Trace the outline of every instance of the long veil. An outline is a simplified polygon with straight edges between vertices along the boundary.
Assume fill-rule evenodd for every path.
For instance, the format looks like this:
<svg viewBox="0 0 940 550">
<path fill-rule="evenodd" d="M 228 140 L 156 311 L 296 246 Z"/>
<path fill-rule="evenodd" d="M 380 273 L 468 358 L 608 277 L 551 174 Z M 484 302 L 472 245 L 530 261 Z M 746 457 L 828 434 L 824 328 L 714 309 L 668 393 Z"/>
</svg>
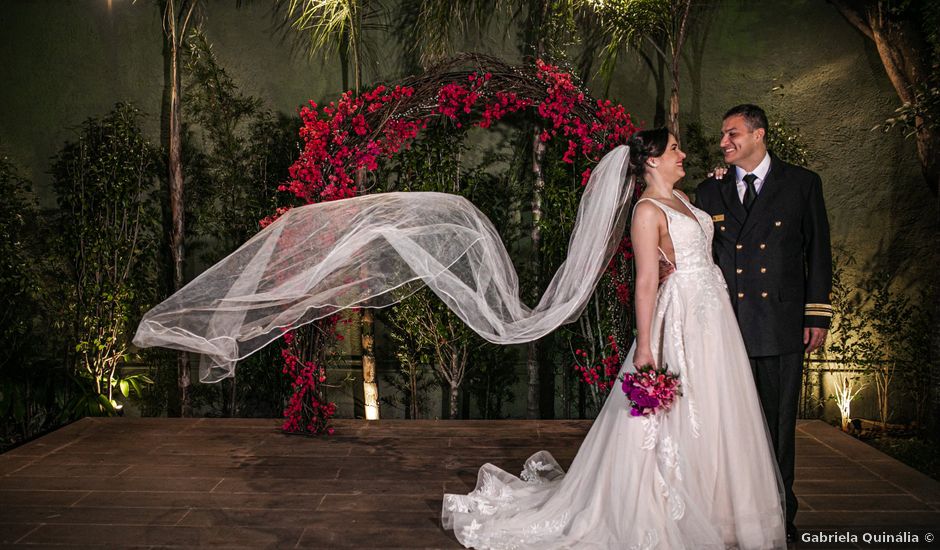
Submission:
<svg viewBox="0 0 940 550">
<path fill-rule="evenodd" d="M 629 148 L 620 145 L 603 157 L 593 171 L 581 199 L 566 258 L 534 309 L 521 302 L 517 273 L 492 222 L 465 198 L 450 194 L 417 192 L 376 194 L 294 208 L 142 317 L 133 343 L 140 347 L 159 346 L 203 354 L 199 380 L 212 383 L 234 375 L 235 364 L 292 329 L 351 307 L 383 307 L 396 303 L 426 284 L 465 323 L 491 343 L 508 344 L 532 341 L 579 317 L 605 269 L 622 234 L 634 178 L 627 179 Z"/>
</svg>

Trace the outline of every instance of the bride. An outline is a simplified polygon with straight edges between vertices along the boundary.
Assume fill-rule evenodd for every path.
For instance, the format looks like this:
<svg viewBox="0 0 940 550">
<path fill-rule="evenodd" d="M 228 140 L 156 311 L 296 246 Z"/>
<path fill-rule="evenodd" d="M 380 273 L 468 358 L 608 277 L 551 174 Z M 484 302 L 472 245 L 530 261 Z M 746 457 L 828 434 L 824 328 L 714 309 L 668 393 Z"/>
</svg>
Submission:
<svg viewBox="0 0 940 550">
<path fill-rule="evenodd" d="M 615 385 L 566 474 L 547 450 L 529 457 L 518 477 L 487 463 L 480 468 L 475 490 L 465 495 L 445 494 L 441 521 L 464 546 L 474 548 L 762 549 L 786 547 L 781 485 L 746 353 L 721 272 L 711 258 L 713 227 L 710 215 L 692 206 L 685 195 L 673 187 L 684 176 L 683 153 L 665 128 L 637 132 L 629 142 L 631 172 L 647 186 L 634 208 L 631 236 L 635 253 L 637 338 L 619 374 L 641 365 L 664 365 L 681 377 L 682 393 L 669 411 L 633 418 L 622 390 Z M 659 286 L 659 261 L 670 263 L 673 273 Z"/>
</svg>

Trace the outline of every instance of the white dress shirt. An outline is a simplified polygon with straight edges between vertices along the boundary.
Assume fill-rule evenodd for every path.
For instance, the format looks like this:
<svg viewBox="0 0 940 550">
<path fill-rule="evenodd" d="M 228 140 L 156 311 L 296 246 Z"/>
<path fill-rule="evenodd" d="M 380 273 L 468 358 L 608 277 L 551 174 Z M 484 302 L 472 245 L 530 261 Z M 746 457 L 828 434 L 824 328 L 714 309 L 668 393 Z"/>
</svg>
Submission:
<svg viewBox="0 0 940 550">
<path fill-rule="evenodd" d="M 757 178 L 754 183 L 757 194 L 759 194 L 771 164 L 769 153 L 765 153 L 764 158 L 752 172 L 747 172 L 743 169 L 739 167 L 735 166 L 736 174 L 736 183 L 739 199 L 743 203 L 745 192 L 747 186 L 743 179 L 746 174 L 753 173 Z"/>
</svg>

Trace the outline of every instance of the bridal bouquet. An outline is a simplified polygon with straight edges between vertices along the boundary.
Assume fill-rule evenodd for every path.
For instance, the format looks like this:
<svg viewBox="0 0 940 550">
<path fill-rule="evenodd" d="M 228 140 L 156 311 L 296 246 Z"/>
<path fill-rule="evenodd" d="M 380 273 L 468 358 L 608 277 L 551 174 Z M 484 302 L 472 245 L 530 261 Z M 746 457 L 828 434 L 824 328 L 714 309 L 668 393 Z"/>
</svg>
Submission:
<svg viewBox="0 0 940 550">
<path fill-rule="evenodd" d="M 666 366 L 656 367 L 648 364 L 636 367 L 636 371 L 624 374 L 620 379 L 622 383 L 622 389 L 631 404 L 631 416 L 649 416 L 661 410 L 669 410 L 676 397 L 681 395 L 681 383 L 678 375 L 667 371 Z"/>
</svg>

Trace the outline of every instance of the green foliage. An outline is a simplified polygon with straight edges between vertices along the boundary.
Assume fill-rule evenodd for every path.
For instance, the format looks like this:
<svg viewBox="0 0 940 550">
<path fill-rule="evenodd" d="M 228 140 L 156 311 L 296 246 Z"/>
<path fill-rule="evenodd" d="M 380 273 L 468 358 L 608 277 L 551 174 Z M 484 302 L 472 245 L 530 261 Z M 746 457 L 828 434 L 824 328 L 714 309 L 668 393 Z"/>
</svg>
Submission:
<svg viewBox="0 0 940 550">
<path fill-rule="evenodd" d="M 396 2 L 393 26 L 391 35 L 397 39 L 403 51 L 403 74 L 415 74 L 423 67 L 428 67 L 450 55 L 455 47 L 455 35 L 461 33 L 466 36 L 481 32 L 492 18 L 502 11 L 497 8 L 498 0 L 481 0 L 456 2 L 435 0 L 422 0 L 410 2 Z"/>
<path fill-rule="evenodd" d="M 476 403 L 480 416 L 484 419 L 496 419 L 508 416 L 505 410 L 506 405 L 514 402 L 516 397 L 513 387 L 518 378 L 514 368 L 515 356 L 512 348 L 505 346 L 485 344 L 474 349 L 471 359 L 474 367 L 469 374 L 467 385 L 468 390 Z"/>
<path fill-rule="evenodd" d="M 607 39 L 600 73 L 610 82 L 620 54 L 624 49 L 642 49 L 646 43 L 653 45 L 663 59 L 666 59 L 666 53 L 663 49 L 668 40 L 668 36 L 672 29 L 675 15 L 672 0 L 607 0 L 590 2 L 600 19 L 600 29 Z"/>
<path fill-rule="evenodd" d="M 209 264 L 231 252 L 259 230 L 259 221 L 274 212 L 277 206 L 277 185 L 287 179 L 287 170 L 296 155 L 297 121 L 262 110 L 260 100 L 241 93 L 233 80 L 219 64 L 205 35 L 197 28 L 189 42 L 190 46 L 186 60 L 187 78 L 185 112 L 188 120 L 200 128 L 202 157 L 191 169 L 196 184 L 188 187 L 193 190 L 188 201 L 191 233 L 203 242 L 207 240 L 217 245 L 206 253 L 204 258 Z"/>
<path fill-rule="evenodd" d="M 834 313 L 830 334 L 825 348 L 817 355 L 837 363 L 836 368 L 864 373 L 876 391 L 880 421 L 887 424 L 893 413 L 892 400 L 902 395 L 909 400 L 916 420 L 922 424 L 928 412 L 931 364 L 937 359 L 931 356 L 929 338 L 931 322 L 926 295 L 915 301 L 898 290 L 895 274 L 880 272 L 865 276 L 856 272 L 854 281 L 848 281 L 847 272 L 856 263 L 850 254 L 841 251 L 835 256 L 832 298 Z"/>
<path fill-rule="evenodd" d="M 4 296 L 4 306 L 0 312 L 0 433 L 0 451 L 36 436 L 60 424 L 70 395 L 74 388 L 60 359 L 64 343 L 61 324 L 54 313 L 63 304 L 52 284 L 61 279 L 55 270 L 57 256 L 43 244 L 53 232 L 35 204 L 28 181 L 21 177 L 10 159 L 0 155 L 0 295 Z"/>
<path fill-rule="evenodd" d="M 439 387 L 440 383 L 428 367 L 434 360 L 429 350 L 412 339 L 407 327 L 395 323 L 409 323 L 408 315 L 416 302 L 412 302 L 401 308 L 393 309 L 391 314 L 384 318 L 390 329 L 390 337 L 395 349 L 395 357 L 398 363 L 398 370 L 382 376 L 387 383 L 398 391 L 398 395 L 386 395 L 381 398 L 383 405 L 404 409 L 406 419 L 427 418 L 429 411 L 428 394 L 434 387 Z M 419 299 L 435 298 L 423 296 Z"/>
<path fill-rule="evenodd" d="M 611 35 L 610 48 L 623 47 L 638 47 L 647 37 L 660 37 L 670 31 L 673 14 L 673 2 L 669 0 L 607 0 L 602 2 L 594 2 L 595 9 L 603 22 L 605 30 Z"/>
<path fill-rule="evenodd" d="M 683 164 L 687 174 L 684 179 L 685 184 L 696 184 L 702 181 L 718 166 L 723 165 L 723 158 L 718 143 L 717 133 L 706 132 L 702 125 L 695 123 L 689 123 L 685 128 L 685 135 L 682 141 L 682 150 L 688 155 Z"/>
<path fill-rule="evenodd" d="M 922 130 L 936 131 L 940 122 L 940 5 L 936 2 L 913 0 L 893 0 L 886 2 L 886 16 L 899 22 L 910 31 L 915 32 L 924 38 L 925 43 L 923 49 L 912 54 L 923 56 L 924 66 L 930 68 L 926 75 L 920 75 L 915 87 L 912 91 L 913 101 L 905 102 L 895 110 L 895 115 L 873 129 L 881 129 L 886 132 L 898 128 L 905 132 L 907 138 Z"/>
<path fill-rule="evenodd" d="M 367 57 L 371 60 L 377 60 L 381 57 L 374 42 L 368 38 L 377 31 L 383 31 L 388 27 L 384 19 L 386 10 L 380 0 L 289 0 L 287 16 L 293 28 L 307 35 L 310 42 L 310 53 L 320 53 L 325 60 L 332 60 L 337 53 L 342 65 L 344 90 L 349 88 L 347 75 L 351 65 L 353 72 L 353 89 L 357 91 L 362 84 L 361 72 Z"/>
<path fill-rule="evenodd" d="M 34 308 L 39 282 L 36 275 L 27 242 L 30 236 L 29 225 L 38 223 L 39 213 L 30 194 L 29 183 L 19 176 L 13 164 L 5 155 L 0 160 L 0 295 L 4 296 L 7 305 L 0 312 L 0 372 L 4 372 L 30 348 L 29 336 L 32 330 L 33 316 L 31 312 Z"/>
<path fill-rule="evenodd" d="M 194 148 L 188 158 L 187 213 L 190 248 L 199 250 L 199 259 L 208 266 L 227 255 L 260 230 L 259 221 L 274 212 L 280 204 L 277 186 L 288 178 L 288 169 L 296 157 L 298 120 L 263 109 L 261 100 L 242 93 L 235 81 L 219 63 L 206 36 L 199 28 L 192 33 L 185 59 L 187 73 L 184 115 L 200 137 L 198 149 Z M 281 359 L 277 346 L 269 346 L 239 363 L 237 379 L 227 379 L 217 384 L 197 384 L 191 389 L 194 406 L 208 416 L 232 416 L 267 417 L 279 415 L 290 392 L 289 382 L 275 365 Z M 161 409 L 167 391 L 173 391 L 174 380 L 154 373 L 155 377 L 170 386 L 152 397 L 153 413 Z M 173 358 L 156 353 L 152 357 L 162 364 L 173 365 Z"/>
<path fill-rule="evenodd" d="M 804 140 L 798 129 L 792 126 L 783 118 L 771 116 L 771 122 L 766 137 L 767 148 L 784 161 L 801 166 L 807 166 L 810 160 L 810 156 Z"/>
<path fill-rule="evenodd" d="M 82 391 L 69 401 L 66 412 L 68 418 L 80 418 L 86 416 L 112 416 L 120 414 L 124 404 L 118 401 L 122 396 L 124 401 L 132 396 L 139 400 L 145 396 L 144 388 L 153 384 L 154 380 L 144 373 L 140 373 L 123 376 L 118 370 L 107 379 L 108 388 L 106 392 L 101 392 L 99 380 L 87 372 L 81 371 L 72 375 L 77 378 L 78 386 Z"/>
<path fill-rule="evenodd" d="M 606 392 L 599 392 L 596 387 L 589 388 L 586 394 L 578 390 L 579 382 L 571 367 L 577 360 L 574 353 L 576 349 L 585 350 L 593 360 L 599 361 L 608 346 L 608 337 L 612 335 L 621 348 L 628 349 L 632 341 L 633 313 L 631 304 L 622 304 L 617 297 L 617 283 L 608 272 L 601 279 L 595 291 L 577 322 L 563 326 L 540 341 L 544 349 L 543 354 L 553 365 L 555 373 L 567 378 L 565 385 L 569 391 L 562 395 L 565 410 L 571 410 L 570 400 L 578 399 L 578 409 L 589 415 L 598 411 Z M 545 176 L 545 188 L 543 192 L 543 216 L 540 222 L 542 237 L 540 252 L 542 260 L 537 285 L 539 295 L 567 257 L 569 241 L 583 190 L 581 174 L 586 167 L 577 162 L 570 164 L 562 160 L 564 144 L 554 143 L 547 148 L 543 168 Z M 617 254 L 613 259 L 622 274 L 628 278 L 632 277 L 632 263 Z"/>
<path fill-rule="evenodd" d="M 115 392 L 120 386 L 120 367 L 127 360 L 129 342 L 142 313 L 156 301 L 156 249 L 160 240 L 159 210 L 153 198 L 159 164 L 158 150 L 143 137 L 139 127 L 140 112 L 128 104 L 118 104 L 112 112 L 100 119 L 90 118 L 84 122 L 77 140 L 66 144 L 57 156 L 53 168 L 53 184 L 60 208 L 58 246 L 66 262 L 66 273 L 61 290 L 71 346 L 67 354 L 67 363 L 74 376 L 86 381 L 85 393 L 94 397 L 73 410 L 85 409 L 91 414 L 112 414 L 119 406 Z"/>
<path fill-rule="evenodd" d="M 515 379 L 511 362 L 504 359 L 508 352 L 485 342 L 470 329 L 429 290 L 424 287 L 385 312 L 383 319 L 388 325 L 400 371 L 385 380 L 403 392 L 403 397 L 393 400 L 395 405 L 407 407 L 409 417 L 427 412 L 426 394 L 432 386 L 428 376 L 421 369 L 433 372 L 437 382 L 451 389 L 451 414 L 457 414 L 457 391 L 475 366 L 494 358 L 502 358 L 503 362 L 470 378 L 474 384 L 471 389 L 484 415 L 499 417 L 503 413 L 496 409 L 511 398 L 507 389 L 493 390 L 494 382 L 508 387 Z M 410 149 L 400 152 L 379 178 L 385 190 L 433 191 L 459 194 L 468 198 L 491 219 L 509 249 L 518 235 L 518 226 L 514 206 L 515 182 L 492 175 L 506 170 L 486 168 L 505 163 L 506 159 L 497 155 L 486 155 L 478 165 L 468 167 L 465 134 L 446 125 L 431 127 Z"/>
</svg>

